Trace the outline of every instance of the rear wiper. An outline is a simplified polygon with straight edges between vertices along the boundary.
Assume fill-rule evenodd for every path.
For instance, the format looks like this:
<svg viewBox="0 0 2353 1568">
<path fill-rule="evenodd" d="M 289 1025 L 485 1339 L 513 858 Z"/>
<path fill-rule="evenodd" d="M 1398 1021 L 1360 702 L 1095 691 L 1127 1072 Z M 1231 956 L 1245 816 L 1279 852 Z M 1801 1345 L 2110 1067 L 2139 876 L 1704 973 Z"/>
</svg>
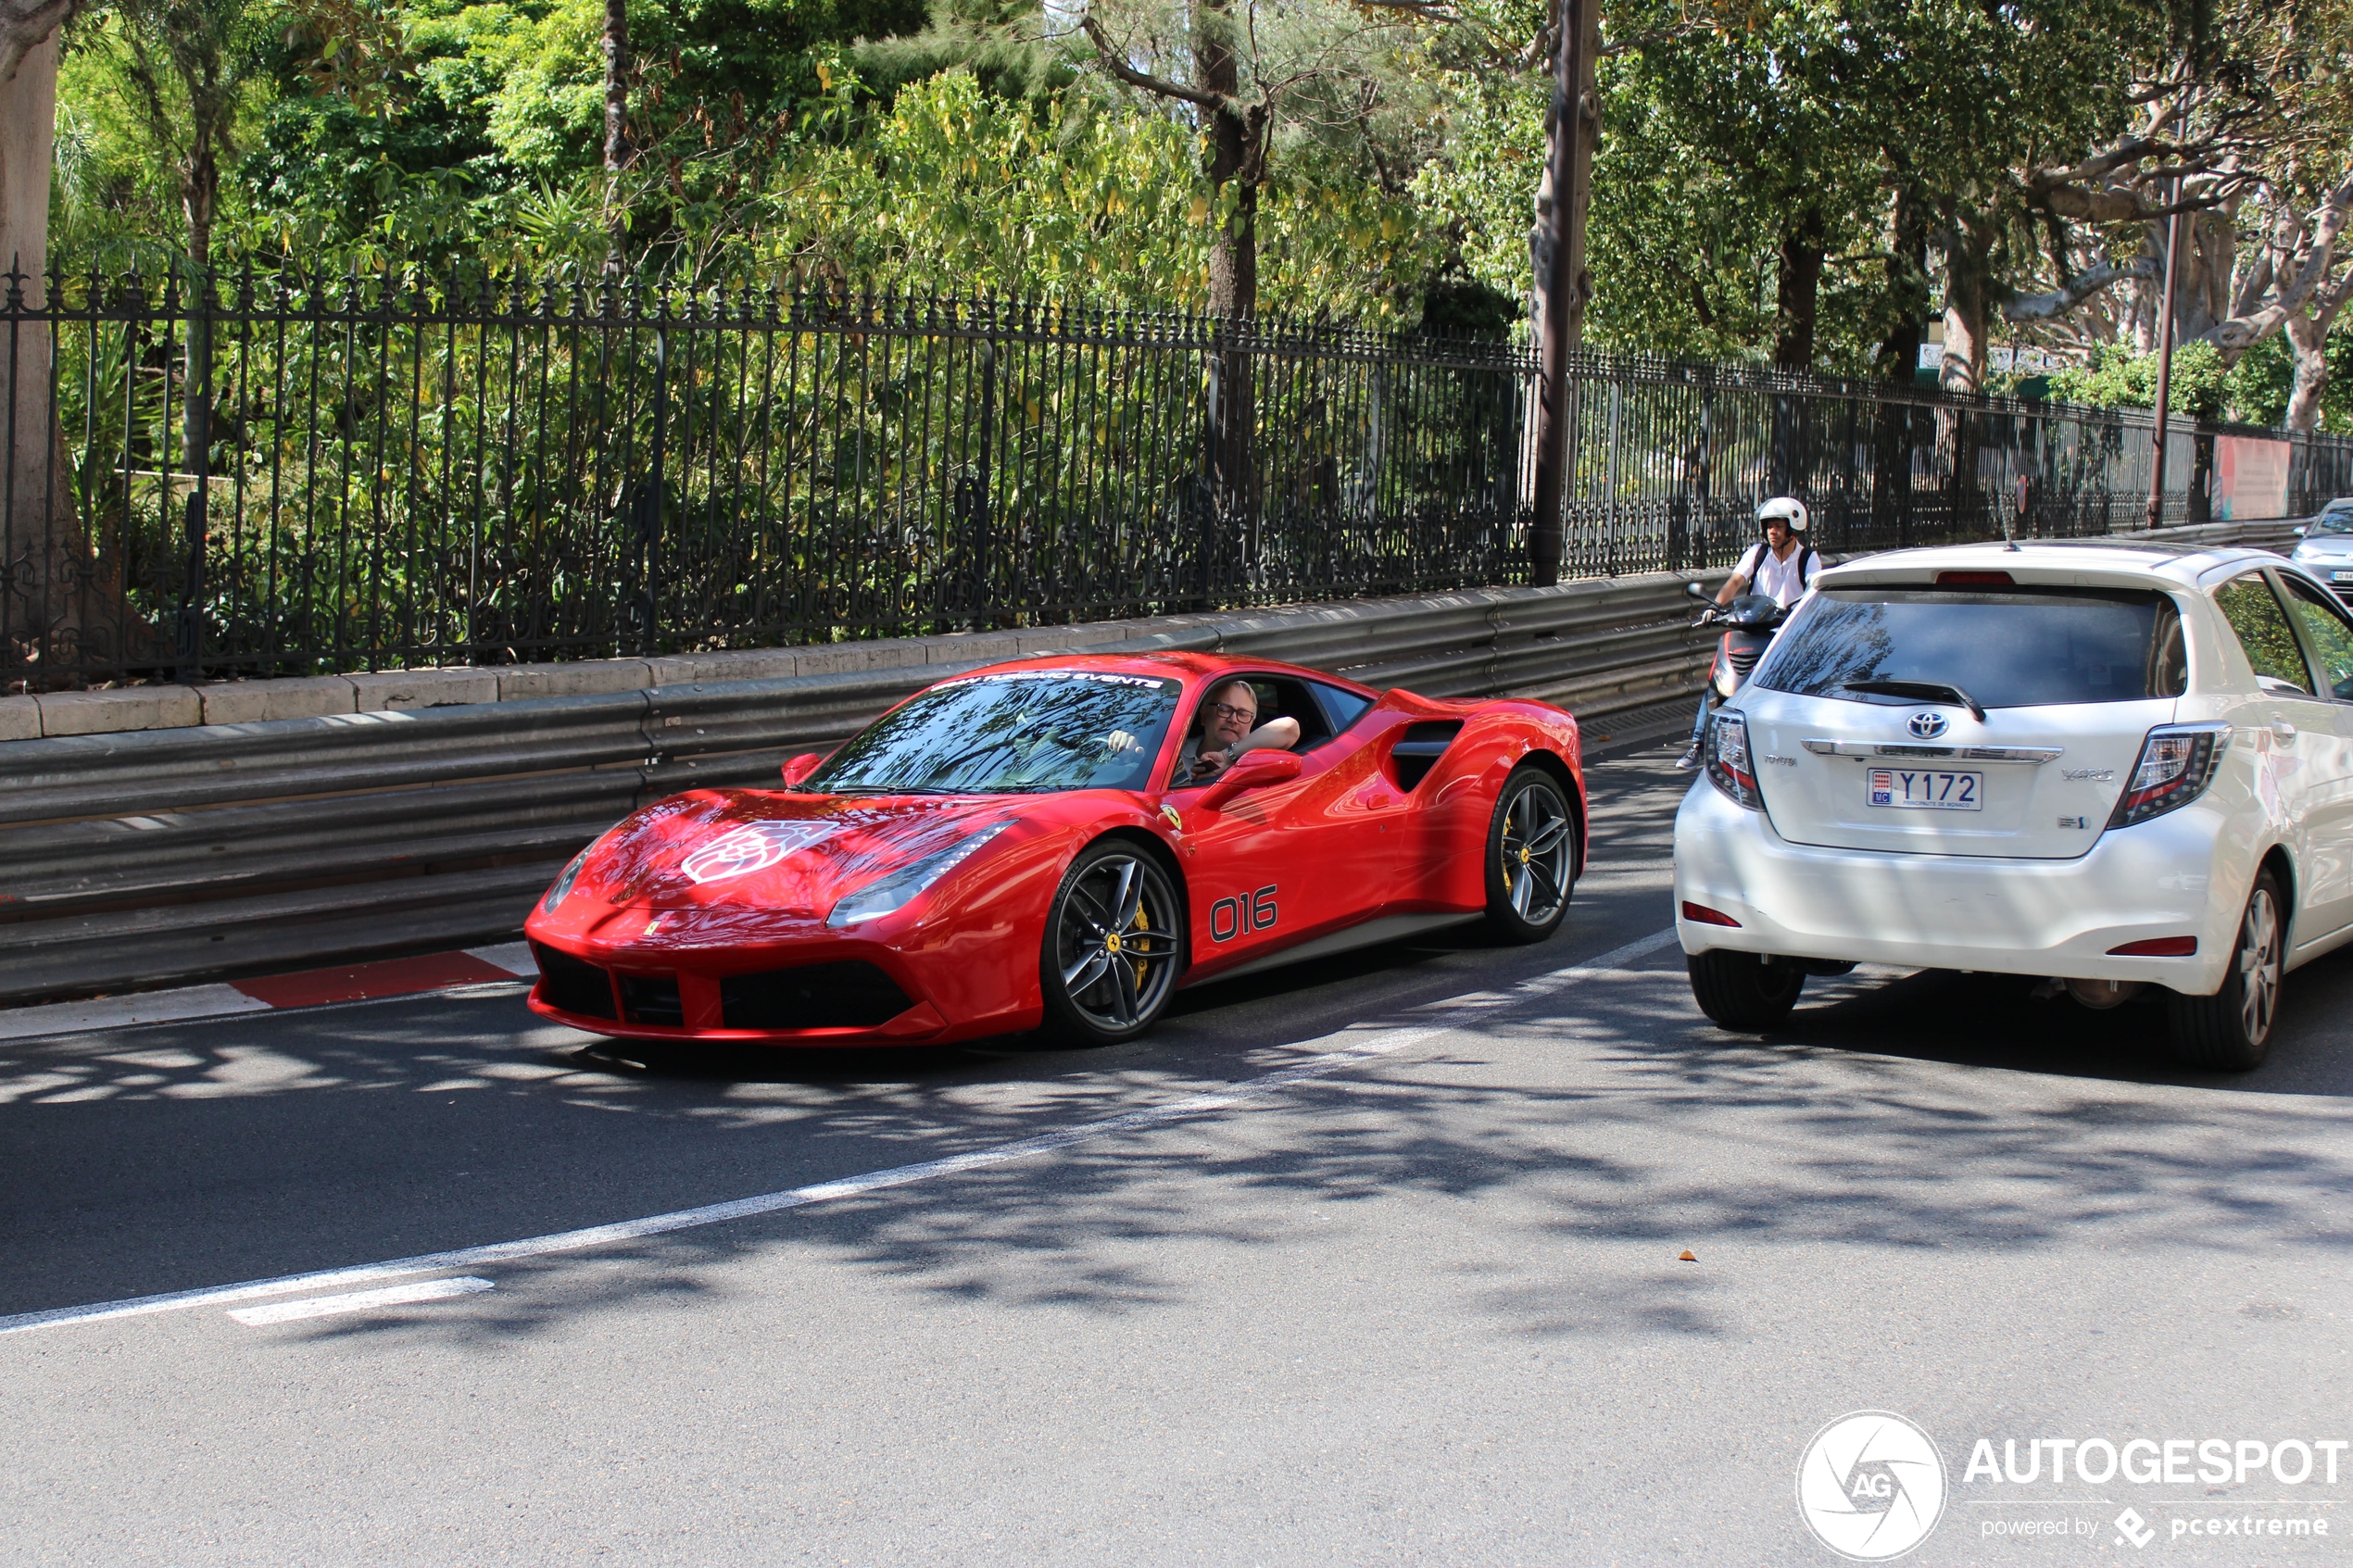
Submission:
<svg viewBox="0 0 2353 1568">
<path fill-rule="evenodd" d="M 1957 701 L 1967 707 L 1976 720 L 1982 723 L 1986 718 L 1986 710 L 1964 690 L 1956 684 L 1938 682 L 1894 680 L 1869 680 L 1843 683 L 1843 689 L 1861 693 L 1931 701 L 1947 700 Z"/>
</svg>

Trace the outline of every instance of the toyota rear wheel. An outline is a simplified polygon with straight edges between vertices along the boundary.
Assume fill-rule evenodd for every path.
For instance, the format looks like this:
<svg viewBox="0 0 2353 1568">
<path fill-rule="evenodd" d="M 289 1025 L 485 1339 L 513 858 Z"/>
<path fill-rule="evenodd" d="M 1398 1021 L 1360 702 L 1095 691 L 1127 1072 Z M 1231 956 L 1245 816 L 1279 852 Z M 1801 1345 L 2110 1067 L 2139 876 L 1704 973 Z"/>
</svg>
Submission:
<svg viewBox="0 0 2353 1568">
<path fill-rule="evenodd" d="M 1045 1034 L 1067 1045 L 1091 1047 L 1119 1043 L 1145 1032 L 1165 1009 L 1184 967 L 1183 906 L 1171 878 L 1150 852 L 1128 841 L 1114 839 L 1092 845 L 1075 860 L 1052 899 L 1039 962 Z"/>
<path fill-rule="evenodd" d="M 2174 996 L 2170 998 L 2171 1036 L 2174 1056 L 2187 1065 L 2216 1071 L 2243 1072 L 2259 1066 L 2267 1057 L 2282 984 L 2285 927 L 2278 883 L 2270 871 L 2259 872 L 2239 925 L 2233 960 L 2220 991 L 2209 997 Z"/>
<path fill-rule="evenodd" d="M 1719 1027 L 1743 1033 L 1758 1033 L 1771 1030 L 1785 1022 L 1797 1000 L 1806 975 L 1796 963 L 1758 954 L 1723 949 L 1714 949 L 1687 956 L 1687 967 L 1693 996 L 1704 1013 Z"/>
</svg>

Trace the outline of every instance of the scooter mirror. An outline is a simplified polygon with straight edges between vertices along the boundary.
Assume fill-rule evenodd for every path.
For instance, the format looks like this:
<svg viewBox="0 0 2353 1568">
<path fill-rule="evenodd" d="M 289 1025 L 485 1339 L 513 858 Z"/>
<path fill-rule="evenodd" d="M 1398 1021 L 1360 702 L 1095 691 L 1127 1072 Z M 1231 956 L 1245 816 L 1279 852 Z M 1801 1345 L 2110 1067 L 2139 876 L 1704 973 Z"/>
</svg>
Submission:
<svg viewBox="0 0 2353 1568">
<path fill-rule="evenodd" d="M 1683 591 L 1687 596 L 1705 601 L 1712 601 L 1714 596 L 1702 583 L 1692 581 L 1685 583 Z"/>
</svg>

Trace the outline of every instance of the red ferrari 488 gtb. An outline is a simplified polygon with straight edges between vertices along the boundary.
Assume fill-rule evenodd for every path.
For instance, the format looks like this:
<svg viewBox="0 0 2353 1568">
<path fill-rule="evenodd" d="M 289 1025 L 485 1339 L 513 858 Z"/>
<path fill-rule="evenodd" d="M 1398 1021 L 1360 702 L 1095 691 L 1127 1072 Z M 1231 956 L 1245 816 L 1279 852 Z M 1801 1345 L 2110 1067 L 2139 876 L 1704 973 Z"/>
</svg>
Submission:
<svg viewBox="0 0 2353 1568">
<path fill-rule="evenodd" d="M 546 893 L 526 925 L 541 971 L 530 1005 L 546 1016 L 589 1032 L 635 1038 L 832 1046 L 942 1043 L 1043 1028 L 1071 1043 L 1115 1043 L 1149 1028 L 1178 986 L 1482 919 L 1501 941 L 1541 941 L 1560 923 L 1585 854 L 1586 806 L 1576 721 L 1557 708 L 1530 700 L 1436 701 L 1270 662 L 1183 653 L 1030 659 L 962 674 L 918 692 L 824 759 L 795 758 L 779 790 L 697 790 L 636 811 L 581 852 Z M 1244 728 L 1288 743 L 1233 755 L 1221 743 Z"/>
</svg>

